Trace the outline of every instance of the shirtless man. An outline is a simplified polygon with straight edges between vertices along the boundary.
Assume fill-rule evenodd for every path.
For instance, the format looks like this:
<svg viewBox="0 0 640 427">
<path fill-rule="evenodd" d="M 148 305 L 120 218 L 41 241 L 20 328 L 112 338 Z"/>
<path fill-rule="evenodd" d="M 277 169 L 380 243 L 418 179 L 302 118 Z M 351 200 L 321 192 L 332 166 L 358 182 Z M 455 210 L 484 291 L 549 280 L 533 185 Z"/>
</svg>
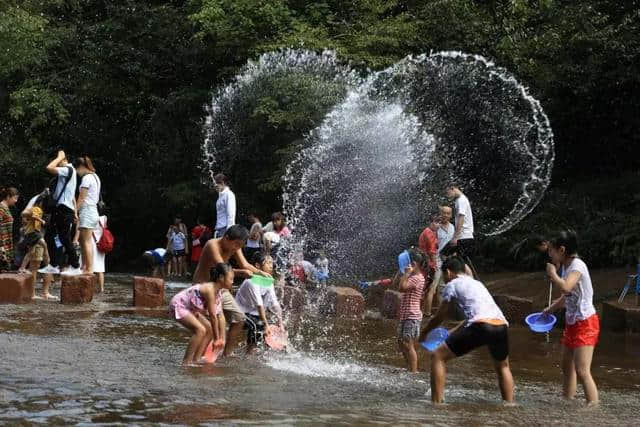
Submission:
<svg viewBox="0 0 640 427">
<path fill-rule="evenodd" d="M 223 237 L 209 240 L 204 247 L 199 261 L 195 271 L 193 280 L 194 284 L 210 281 L 210 271 L 217 263 L 226 263 L 233 257 L 237 266 L 234 270 L 236 277 L 250 277 L 255 274 L 271 277 L 268 273 L 259 270 L 246 261 L 242 251 L 249 234 L 247 229 L 240 225 L 233 225 L 227 229 Z M 245 315 L 236 303 L 229 291 L 224 291 L 222 295 L 222 304 L 225 317 L 230 324 L 230 328 L 225 347 L 224 353 L 225 357 L 232 353 L 237 344 L 238 336 L 244 326 Z"/>
</svg>

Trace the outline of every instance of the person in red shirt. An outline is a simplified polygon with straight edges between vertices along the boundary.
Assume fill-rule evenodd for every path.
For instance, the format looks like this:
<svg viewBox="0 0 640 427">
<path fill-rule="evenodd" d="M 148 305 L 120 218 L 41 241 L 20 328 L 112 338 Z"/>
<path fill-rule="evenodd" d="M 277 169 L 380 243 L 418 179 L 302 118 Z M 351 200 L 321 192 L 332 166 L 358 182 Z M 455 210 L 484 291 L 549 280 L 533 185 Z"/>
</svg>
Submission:
<svg viewBox="0 0 640 427">
<path fill-rule="evenodd" d="M 211 238 L 211 232 L 210 228 L 203 224 L 200 218 L 197 219 L 197 224 L 192 230 L 192 244 L 191 261 L 194 266 L 199 262 L 204 244 Z"/>
<path fill-rule="evenodd" d="M 437 231 L 440 226 L 441 219 L 439 214 L 432 214 L 430 217 L 430 222 L 427 228 L 426 227 L 419 237 L 418 246 L 428 258 L 428 271 L 425 277 L 426 284 L 425 289 L 425 293 L 427 296 L 424 307 L 424 311 L 429 317 L 431 314 L 433 294 L 428 294 L 428 291 L 433 284 L 433 280 L 437 267 L 438 245 L 438 240 Z"/>
</svg>

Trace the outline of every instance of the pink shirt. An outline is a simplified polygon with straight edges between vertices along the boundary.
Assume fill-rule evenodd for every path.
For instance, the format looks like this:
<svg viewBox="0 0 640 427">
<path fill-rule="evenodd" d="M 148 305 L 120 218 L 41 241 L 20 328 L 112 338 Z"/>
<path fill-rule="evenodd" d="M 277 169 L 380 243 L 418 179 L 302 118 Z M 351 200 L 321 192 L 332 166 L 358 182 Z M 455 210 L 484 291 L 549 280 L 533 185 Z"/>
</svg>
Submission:
<svg viewBox="0 0 640 427">
<path fill-rule="evenodd" d="M 421 303 L 423 295 L 425 280 L 423 274 L 417 274 L 410 277 L 407 282 L 408 290 L 404 292 L 399 311 L 399 320 L 421 320 L 423 316 L 421 309 Z"/>
</svg>

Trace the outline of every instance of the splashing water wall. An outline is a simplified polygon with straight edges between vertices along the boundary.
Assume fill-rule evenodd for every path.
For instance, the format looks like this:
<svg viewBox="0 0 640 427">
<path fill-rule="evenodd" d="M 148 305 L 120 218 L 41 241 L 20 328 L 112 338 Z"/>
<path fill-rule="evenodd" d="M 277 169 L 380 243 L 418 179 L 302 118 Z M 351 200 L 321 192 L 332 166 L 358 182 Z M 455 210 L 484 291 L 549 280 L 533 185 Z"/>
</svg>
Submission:
<svg viewBox="0 0 640 427">
<path fill-rule="evenodd" d="M 549 184 L 554 153 L 552 132 L 547 118 L 539 104 L 512 75 L 481 57 L 449 52 L 407 58 L 392 67 L 360 80 L 353 71 L 339 63 L 333 54 L 326 52 L 320 55 L 302 51 L 283 51 L 262 56 L 258 62 L 249 64 L 236 81 L 215 95 L 206 120 L 205 150 L 209 172 L 243 148 L 243 126 L 250 126 L 250 113 L 243 110 L 251 98 L 259 96 L 261 83 L 271 76 L 299 73 L 319 76 L 319 83 L 336 82 L 344 89 L 344 94 L 318 127 L 307 135 L 298 154 L 286 170 L 283 198 L 285 209 L 296 238 L 291 243 L 309 253 L 321 249 L 327 252 L 335 276 L 357 278 L 389 272 L 397 251 L 415 242 L 428 214 L 443 202 L 443 190 L 446 183 L 457 182 L 470 199 L 473 207 L 477 232 L 487 235 L 502 233 L 515 225 L 537 205 Z"/>
</svg>

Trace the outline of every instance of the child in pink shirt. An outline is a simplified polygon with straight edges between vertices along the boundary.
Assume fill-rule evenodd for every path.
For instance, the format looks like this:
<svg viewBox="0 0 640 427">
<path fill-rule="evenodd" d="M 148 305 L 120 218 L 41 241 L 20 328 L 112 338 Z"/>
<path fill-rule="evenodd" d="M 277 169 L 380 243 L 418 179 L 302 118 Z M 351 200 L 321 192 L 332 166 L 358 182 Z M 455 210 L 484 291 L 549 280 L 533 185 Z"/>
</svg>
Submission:
<svg viewBox="0 0 640 427">
<path fill-rule="evenodd" d="M 413 373 L 417 372 L 418 359 L 416 349 L 423 314 L 421 310 L 421 305 L 424 293 L 425 280 L 424 271 L 429 266 L 426 257 L 422 251 L 416 248 L 412 248 L 408 250 L 411 262 L 406 268 L 404 272 L 398 272 L 394 279 L 394 284 L 397 283 L 399 291 L 404 293 L 399 310 L 398 341 L 398 346 L 404 357 L 409 371 Z"/>
</svg>

